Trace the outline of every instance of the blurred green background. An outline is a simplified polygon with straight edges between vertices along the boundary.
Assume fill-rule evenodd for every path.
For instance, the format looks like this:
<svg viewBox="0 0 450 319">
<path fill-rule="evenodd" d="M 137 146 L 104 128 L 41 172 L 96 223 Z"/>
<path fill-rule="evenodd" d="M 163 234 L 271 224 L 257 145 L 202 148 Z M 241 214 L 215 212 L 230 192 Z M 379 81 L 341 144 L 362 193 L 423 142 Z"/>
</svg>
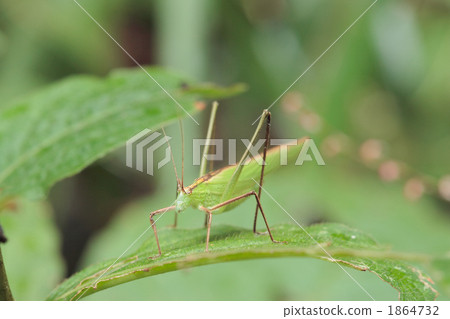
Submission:
<svg viewBox="0 0 450 319">
<path fill-rule="evenodd" d="M 273 107 L 272 137 L 280 138 L 313 137 L 328 164 L 321 168 L 309 162 L 301 167 L 285 168 L 267 177 L 265 187 L 303 226 L 322 221 L 340 222 L 362 230 L 393 250 L 441 255 L 449 251 L 450 197 L 448 187 L 442 181 L 450 172 L 450 66 L 450 0 L 379 0 Z M 244 94 L 222 102 L 219 110 L 216 137 L 249 139 L 255 127 L 250 124 L 285 91 L 373 1 L 332 0 L 216 0 L 98 0 L 94 2 L 79 0 L 81 5 L 140 63 L 162 65 L 199 80 L 227 85 L 239 82 L 247 83 L 250 89 Z M 176 185 L 171 166 L 165 166 L 154 178 L 124 166 L 124 150 L 120 150 L 73 177 L 57 184 L 52 190 L 48 202 L 19 202 L 17 207 L 1 215 L 0 220 L 10 240 L 2 248 L 12 290 L 17 300 L 43 299 L 63 277 L 94 262 L 117 257 L 148 227 L 148 213 L 173 202 Z M 113 68 L 136 66 L 123 52 L 72 0 L 19 1 L 1 0 L 0 8 L 0 108 L 43 86 L 70 75 L 84 73 L 104 76 Z M 312 259 L 281 258 L 274 260 L 258 260 L 208 266 L 151 277 L 106 290 L 87 298 L 93 300 L 367 300 L 368 296 L 336 265 Z M 186 182 L 196 179 L 199 167 L 192 167 L 191 138 L 204 138 L 209 114 L 205 111 L 196 115 L 202 126 L 197 126 L 188 118 L 184 119 L 186 144 Z M 372 274 L 348 270 L 377 300 L 395 300 L 398 293 Z M 249 201 L 238 208 L 215 219 L 214 223 L 225 223 L 251 228 L 255 204 Z M 292 223 L 291 219 L 264 194 L 262 199 L 270 224 Z M 202 227 L 203 213 L 189 210 L 178 217 L 180 227 Z M 176 123 L 168 128 L 177 161 L 181 160 L 179 129 Z M 173 223 L 173 214 L 168 213 L 158 221 L 159 227 Z M 449 299 L 449 292 L 438 286 L 442 300 Z"/>
</svg>

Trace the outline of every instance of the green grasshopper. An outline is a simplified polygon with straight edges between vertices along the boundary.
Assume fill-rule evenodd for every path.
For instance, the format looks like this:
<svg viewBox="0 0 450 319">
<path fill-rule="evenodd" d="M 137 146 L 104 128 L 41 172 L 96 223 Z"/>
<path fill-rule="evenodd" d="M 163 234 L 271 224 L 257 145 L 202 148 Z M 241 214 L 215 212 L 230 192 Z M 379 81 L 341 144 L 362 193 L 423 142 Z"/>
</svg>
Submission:
<svg viewBox="0 0 450 319">
<path fill-rule="evenodd" d="M 206 143 L 200 167 L 200 175 L 191 186 L 183 187 L 183 172 L 181 181 L 177 177 L 177 196 L 175 205 L 160 209 L 150 213 L 150 222 L 154 232 L 158 249 L 158 255 L 151 257 L 152 259 L 161 256 L 161 249 L 153 216 L 172 210 L 176 210 L 176 215 L 189 207 L 195 208 L 204 211 L 206 215 L 205 224 L 207 228 L 206 243 L 206 252 L 208 251 L 210 235 L 212 216 L 230 210 L 239 205 L 246 199 L 252 196 L 256 199 L 256 208 L 253 226 L 253 233 L 260 234 L 256 230 L 258 211 L 261 213 L 272 243 L 281 243 L 274 239 L 262 207 L 260 199 L 264 175 L 280 167 L 280 154 L 281 146 L 274 147 L 268 150 L 270 131 L 270 124 L 271 114 L 268 110 L 264 110 L 249 146 L 254 145 L 257 137 L 266 121 L 265 141 L 261 164 L 254 158 L 247 159 L 250 151 L 248 147 L 237 164 L 224 167 L 206 174 L 206 156 L 208 152 L 218 106 L 217 101 L 213 105 L 208 127 Z M 297 145 L 287 148 L 287 160 L 291 161 L 299 152 L 307 138 L 297 140 Z M 256 182 L 255 178 L 259 178 L 259 183 Z"/>
</svg>

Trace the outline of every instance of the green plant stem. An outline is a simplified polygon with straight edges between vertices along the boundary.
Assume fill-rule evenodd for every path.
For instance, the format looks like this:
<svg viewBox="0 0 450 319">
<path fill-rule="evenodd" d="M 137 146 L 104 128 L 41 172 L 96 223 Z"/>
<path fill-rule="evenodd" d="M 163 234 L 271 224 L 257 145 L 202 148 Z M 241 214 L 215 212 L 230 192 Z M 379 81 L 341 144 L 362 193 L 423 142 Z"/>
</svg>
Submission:
<svg viewBox="0 0 450 319">
<path fill-rule="evenodd" d="M 0 301 L 12 301 L 14 300 L 12 294 L 8 281 L 5 268 L 4 266 L 3 257 L 1 251 L 1 247 L 0 250 Z"/>
</svg>

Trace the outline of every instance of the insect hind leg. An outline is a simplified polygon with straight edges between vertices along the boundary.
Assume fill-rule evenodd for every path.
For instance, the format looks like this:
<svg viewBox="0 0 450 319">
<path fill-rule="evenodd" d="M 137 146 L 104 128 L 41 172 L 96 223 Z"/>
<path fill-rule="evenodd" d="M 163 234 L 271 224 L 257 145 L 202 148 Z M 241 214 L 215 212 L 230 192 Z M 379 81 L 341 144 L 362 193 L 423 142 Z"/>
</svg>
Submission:
<svg viewBox="0 0 450 319">
<path fill-rule="evenodd" d="M 210 208 L 201 207 L 199 208 L 203 210 L 204 211 L 209 215 L 208 224 L 207 238 L 206 243 L 206 251 L 208 251 L 211 225 L 212 213 L 213 211 L 230 204 L 234 202 L 250 196 L 254 196 L 256 200 L 257 204 L 257 208 L 261 211 L 261 214 L 264 220 L 267 230 L 268 233 L 272 242 L 275 243 L 285 243 L 287 242 L 278 241 L 274 239 L 269 226 L 265 215 L 261 205 L 259 197 L 255 191 L 252 191 L 233 198 L 216 205 Z"/>
<path fill-rule="evenodd" d="M 266 124 L 265 141 L 263 155 L 263 164 L 261 168 L 260 180 L 259 183 L 257 199 L 257 204 L 256 206 L 253 227 L 253 233 L 259 235 L 264 235 L 268 233 L 269 232 L 257 232 L 256 229 L 257 224 L 258 210 L 260 209 L 263 217 L 265 218 L 259 201 L 261 197 L 261 193 L 264 177 L 264 171 L 267 151 L 268 149 L 270 137 L 270 129 L 271 113 L 267 111 L 265 111 Z"/>
</svg>

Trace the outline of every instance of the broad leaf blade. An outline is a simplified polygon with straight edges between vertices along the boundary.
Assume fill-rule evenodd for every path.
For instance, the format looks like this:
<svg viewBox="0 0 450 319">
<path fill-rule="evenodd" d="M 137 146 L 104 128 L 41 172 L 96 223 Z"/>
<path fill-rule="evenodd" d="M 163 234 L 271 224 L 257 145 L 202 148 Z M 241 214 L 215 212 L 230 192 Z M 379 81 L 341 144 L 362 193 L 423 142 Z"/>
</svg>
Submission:
<svg viewBox="0 0 450 319">
<path fill-rule="evenodd" d="M 188 84 L 191 88 L 197 85 L 159 68 L 148 68 L 148 72 L 161 84 L 186 111 L 185 112 L 150 78 L 140 69 L 127 69 L 116 71 L 105 79 L 83 76 L 69 78 L 47 88 L 12 106 L 0 109 L 0 187 L 3 191 L 0 196 L 4 197 L 24 193 L 32 197 L 40 197 L 55 182 L 65 177 L 75 174 L 88 165 L 124 143 L 135 134 L 146 128 L 158 128 L 180 116 L 186 116 L 186 112 L 195 113 L 195 102 L 197 97 L 182 88 Z"/>
<path fill-rule="evenodd" d="M 299 227 L 291 225 L 282 225 L 273 228 L 274 236 L 278 239 L 288 241 L 288 244 L 272 244 L 267 236 L 254 236 L 251 231 L 228 226 L 217 226 L 212 231 L 209 254 L 204 252 L 205 230 L 164 229 L 159 232 L 163 255 L 154 261 L 148 258 L 156 253 L 156 247 L 153 238 L 148 239 L 133 253 L 122 257 L 113 264 L 114 260 L 91 266 L 72 276 L 55 289 L 49 297 L 49 300 L 76 300 L 101 290 L 140 278 L 191 267 L 238 260 L 292 256 L 320 258 L 330 260 L 320 247 Z M 434 300 L 438 294 L 431 285 L 428 277 L 419 270 L 401 261 L 383 257 L 383 252 L 373 239 L 359 231 L 337 224 L 319 224 L 307 228 L 308 233 L 339 261 L 341 265 L 374 273 L 399 291 L 401 300 Z"/>
</svg>

